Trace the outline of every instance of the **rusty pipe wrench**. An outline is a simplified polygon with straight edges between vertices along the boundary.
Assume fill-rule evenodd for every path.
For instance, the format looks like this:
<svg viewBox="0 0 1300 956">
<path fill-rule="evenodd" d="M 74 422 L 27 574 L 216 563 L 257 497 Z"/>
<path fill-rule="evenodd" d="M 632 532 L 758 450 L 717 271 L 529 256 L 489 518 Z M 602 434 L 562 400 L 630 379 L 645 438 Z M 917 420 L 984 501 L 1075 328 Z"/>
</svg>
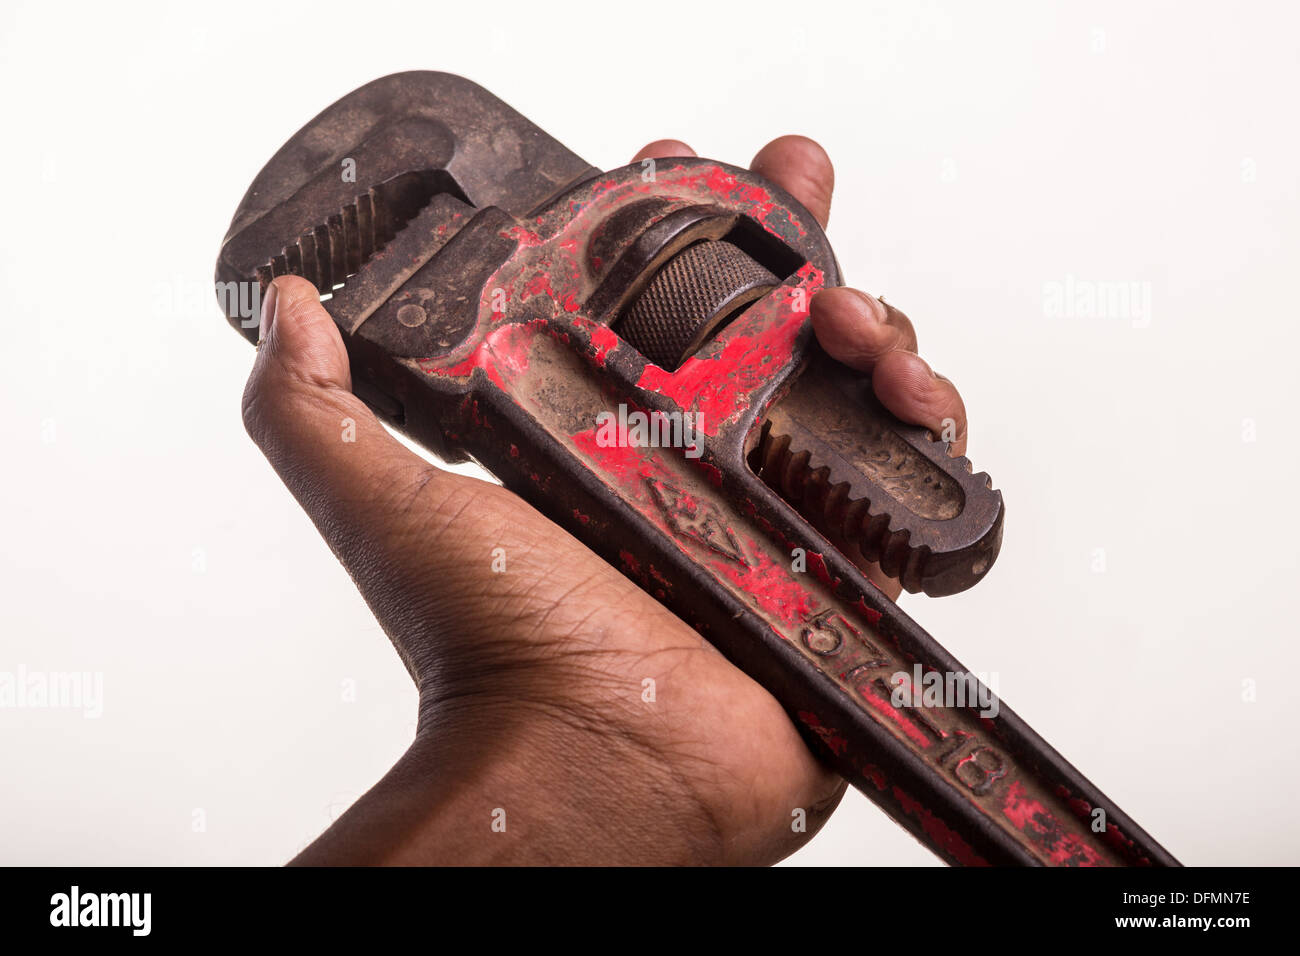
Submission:
<svg viewBox="0 0 1300 956">
<path fill-rule="evenodd" d="M 317 286 L 348 347 L 355 390 L 379 415 L 449 461 L 473 459 L 673 610 L 782 702 L 815 752 L 942 858 L 953 864 L 1178 865 L 1172 857 L 1000 701 L 991 717 L 988 690 L 863 575 L 854 560 L 877 561 L 909 590 L 942 596 L 970 587 L 988 571 L 1000 546 L 1004 503 L 987 478 L 922 429 L 899 423 L 874 400 L 869 379 L 830 360 L 812 338 L 807 303 L 819 288 L 840 284 L 839 266 L 821 228 L 794 198 L 749 171 L 701 158 L 662 160 L 604 172 L 590 166 L 481 87 L 454 75 L 413 71 L 376 80 L 331 105 L 287 142 L 257 176 L 236 212 L 217 264 L 218 295 L 232 324 L 255 342 L 257 311 L 239 307 L 280 274 L 302 275 Z M 965 699 L 921 692 L 934 679 L 967 681 Z"/>
</svg>

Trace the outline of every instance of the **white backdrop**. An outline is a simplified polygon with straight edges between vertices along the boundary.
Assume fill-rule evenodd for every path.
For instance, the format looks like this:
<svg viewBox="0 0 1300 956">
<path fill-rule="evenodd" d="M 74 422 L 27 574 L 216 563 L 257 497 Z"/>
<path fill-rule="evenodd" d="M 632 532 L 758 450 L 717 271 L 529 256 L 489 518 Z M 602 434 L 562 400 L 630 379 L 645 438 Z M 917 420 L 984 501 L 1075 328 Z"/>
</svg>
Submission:
<svg viewBox="0 0 1300 956">
<path fill-rule="evenodd" d="M 410 740 L 417 701 L 404 669 L 324 544 L 242 430 L 238 402 L 254 351 L 225 325 L 210 290 L 217 247 L 248 182 L 284 139 L 334 99 L 378 75 L 418 67 L 458 72 L 486 86 L 596 166 L 621 166 L 646 140 L 679 137 L 705 155 L 743 164 L 771 136 L 798 131 L 822 140 L 838 166 L 830 235 L 849 280 L 894 301 L 918 323 L 923 354 L 961 387 L 972 418 L 970 457 L 1004 490 L 1009 510 L 1000 564 L 974 592 L 938 601 L 905 596 L 905 607 L 971 669 L 996 673 L 1003 699 L 1185 863 L 1300 863 L 1300 826 L 1292 808 L 1297 779 L 1296 475 L 1296 266 L 1300 261 L 1300 135 L 1294 116 L 1300 19 L 1293 4 L 1086 3 L 604 4 L 220 3 L 207 12 L 176 3 L 138 10 L 10 0 L 1 12 L 5 209 L 0 252 L 6 315 L 2 344 L 3 549 L 0 553 L 0 671 L 86 672 L 103 678 L 99 709 L 0 708 L 0 863 L 280 863 L 381 776 Z M 852 793 L 828 828 L 791 862 L 935 864 L 935 860 L 864 798 Z"/>
</svg>

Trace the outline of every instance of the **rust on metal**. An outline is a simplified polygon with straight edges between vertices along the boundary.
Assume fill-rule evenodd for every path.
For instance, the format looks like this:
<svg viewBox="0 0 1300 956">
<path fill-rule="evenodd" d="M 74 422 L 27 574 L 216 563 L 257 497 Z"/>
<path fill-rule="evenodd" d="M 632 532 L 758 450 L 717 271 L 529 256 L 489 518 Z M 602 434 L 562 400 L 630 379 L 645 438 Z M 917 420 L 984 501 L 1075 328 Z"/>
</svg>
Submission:
<svg viewBox="0 0 1300 956">
<path fill-rule="evenodd" d="M 315 282 L 348 347 L 356 390 L 377 412 L 450 462 L 472 457 L 688 622 L 782 702 L 818 754 L 942 858 L 954 864 L 1177 865 L 1174 859 L 1000 701 L 994 716 L 973 702 L 898 701 L 907 677 L 969 673 L 862 574 L 861 559 L 877 561 L 909 589 L 945 595 L 975 585 L 995 562 L 1005 506 L 987 477 L 924 431 L 895 420 L 874 398 L 867 378 L 831 362 L 812 338 L 807 302 L 819 289 L 841 283 L 836 260 L 819 225 L 791 196 L 749 171 L 704 159 L 661 160 L 650 179 L 639 164 L 604 172 L 590 166 L 482 88 L 447 73 L 411 72 L 375 80 L 329 107 L 289 140 L 258 175 L 236 212 L 217 264 L 219 290 L 294 273 Z M 637 413 L 671 440 L 631 441 L 629 422 Z M 226 297 L 228 319 L 251 341 L 257 332 Z M 358 182 L 339 175 L 352 162 Z"/>
</svg>

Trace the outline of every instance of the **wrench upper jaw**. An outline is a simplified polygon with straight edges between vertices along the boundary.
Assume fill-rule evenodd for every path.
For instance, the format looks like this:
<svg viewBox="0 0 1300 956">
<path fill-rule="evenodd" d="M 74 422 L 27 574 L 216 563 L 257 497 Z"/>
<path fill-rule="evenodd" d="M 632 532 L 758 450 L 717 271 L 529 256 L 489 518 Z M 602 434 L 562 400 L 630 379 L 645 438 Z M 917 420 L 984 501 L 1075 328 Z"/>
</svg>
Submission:
<svg viewBox="0 0 1300 956">
<path fill-rule="evenodd" d="M 256 177 L 236 211 L 217 261 L 217 292 L 230 322 L 251 341 L 256 341 L 257 322 L 231 293 L 232 285 L 256 283 L 259 289 L 279 274 L 302 274 L 327 295 L 439 196 L 448 196 L 467 208 L 498 207 L 519 218 L 597 171 L 489 92 L 466 79 L 447 73 L 415 71 L 390 75 L 363 86 L 329 106 L 284 144 Z"/>
<path fill-rule="evenodd" d="M 356 159 L 356 182 L 375 183 L 385 178 L 366 168 L 355 150 L 378 136 L 388 136 L 384 148 L 397 153 L 393 163 L 403 169 L 446 169 L 477 208 L 493 204 L 520 218 L 577 183 L 600 173 L 514 109 L 472 81 L 452 74 L 430 71 L 411 71 L 385 76 L 361 87 L 327 107 L 286 142 L 254 180 L 236 214 L 230 236 L 284 201 L 322 170 L 333 170 L 337 177 L 344 160 Z M 418 131 L 405 138 L 386 132 L 394 128 Z"/>
<path fill-rule="evenodd" d="M 314 168 L 304 167 L 303 152 L 317 133 L 310 126 L 288 142 L 265 167 L 236 213 L 217 262 L 219 293 L 231 283 L 254 283 L 262 291 L 273 278 L 291 274 L 306 277 L 325 296 L 364 267 L 438 196 L 446 195 L 465 203 L 463 193 L 445 167 L 454 149 L 448 133 L 439 123 L 406 116 L 372 132 L 371 136 L 352 144 L 342 162 L 322 161 Z M 257 332 L 241 320 L 236 327 L 254 342 Z M 236 324 L 236 317 L 227 309 L 227 317 Z M 268 197 L 280 197 L 268 205 Z"/>
</svg>

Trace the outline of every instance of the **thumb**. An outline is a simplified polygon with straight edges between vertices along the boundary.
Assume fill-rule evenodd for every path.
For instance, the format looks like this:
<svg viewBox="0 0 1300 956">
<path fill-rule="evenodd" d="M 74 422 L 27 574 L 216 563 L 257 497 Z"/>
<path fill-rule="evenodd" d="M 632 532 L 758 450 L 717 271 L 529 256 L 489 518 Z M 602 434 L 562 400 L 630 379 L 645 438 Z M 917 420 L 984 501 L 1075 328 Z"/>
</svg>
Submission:
<svg viewBox="0 0 1300 956">
<path fill-rule="evenodd" d="M 342 337 L 311 283 L 299 277 L 283 276 L 273 281 L 264 300 L 257 357 L 243 396 L 243 417 L 247 431 L 320 531 L 395 641 L 400 625 L 392 620 L 393 593 L 411 585 L 415 553 L 454 565 L 465 545 L 455 523 L 482 516 L 483 497 L 503 490 L 483 481 L 449 473 L 426 462 L 395 439 L 362 401 L 352 394 L 349 361 Z M 409 669 L 413 662 L 399 642 Z"/>
<path fill-rule="evenodd" d="M 376 482 L 361 480 L 368 474 L 377 475 L 380 482 L 393 482 L 427 471 L 430 466 L 394 440 L 364 403 L 352 394 L 348 355 L 341 336 L 311 282 L 293 275 L 276 278 L 267 289 L 262 308 L 257 358 L 243 395 L 243 415 L 246 429 L 290 489 L 314 518 L 319 495 L 328 491 L 346 497 Z"/>
</svg>

